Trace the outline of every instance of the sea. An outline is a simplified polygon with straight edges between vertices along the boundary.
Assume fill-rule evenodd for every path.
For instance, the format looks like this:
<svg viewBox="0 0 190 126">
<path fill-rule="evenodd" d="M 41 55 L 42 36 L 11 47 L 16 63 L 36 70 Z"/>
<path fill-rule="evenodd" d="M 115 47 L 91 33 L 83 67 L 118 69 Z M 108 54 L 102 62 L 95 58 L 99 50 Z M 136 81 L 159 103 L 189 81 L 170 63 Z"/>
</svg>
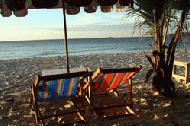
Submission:
<svg viewBox="0 0 190 126">
<path fill-rule="evenodd" d="M 127 53 L 136 52 L 147 51 L 151 49 L 148 45 L 150 44 L 154 46 L 154 39 L 151 37 L 131 37 L 129 38 L 86 38 L 72 39 L 68 39 L 68 44 L 69 56 L 72 55 L 80 55 L 91 54 L 110 53 Z M 40 57 L 61 56 L 65 56 L 65 53 L 64 40 L 58 39 L 60 40 L 44 40 L 22 41 L 0 41 L 0 60 L 17 59 L 25 58 Z M 190 47 L 190 37 L 187 37 L 186 42 L 180 42 L 179 47 L 178 45 L 179 48 Z"/>
</svg>

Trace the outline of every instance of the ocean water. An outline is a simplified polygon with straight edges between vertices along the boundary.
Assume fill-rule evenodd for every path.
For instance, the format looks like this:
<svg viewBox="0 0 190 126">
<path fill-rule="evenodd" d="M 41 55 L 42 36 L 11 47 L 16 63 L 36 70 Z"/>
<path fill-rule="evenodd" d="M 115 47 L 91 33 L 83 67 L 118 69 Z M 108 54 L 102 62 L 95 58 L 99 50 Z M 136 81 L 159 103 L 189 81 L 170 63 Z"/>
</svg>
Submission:
<svg viewBox="0 0 190 126">
<path fill-rule="evenodd" d="M 134 37 L 132 38 L 96 38 L 76 39 L 69 39 L 68 41 L 69 55 L 78 55 L 89 54 L 110 53 L 121 53 L 134 52 L 150 50 L 148 44 L 152 44 L 154 43 L 153 38 L 147 37 L 142 38 L 140 37 Z M 7 42 L 0 41 L 0 60 L 15 59 L 25 58 L 38 57 L 59 56 L 65 56 L 64 40 L 36 40 L 34 41 L 5 41 Z M 190 44 L 188 44 L 188 47 L 190 47 Z M 181 47 L 183 46 L 182 44 Z"/>
</svg>

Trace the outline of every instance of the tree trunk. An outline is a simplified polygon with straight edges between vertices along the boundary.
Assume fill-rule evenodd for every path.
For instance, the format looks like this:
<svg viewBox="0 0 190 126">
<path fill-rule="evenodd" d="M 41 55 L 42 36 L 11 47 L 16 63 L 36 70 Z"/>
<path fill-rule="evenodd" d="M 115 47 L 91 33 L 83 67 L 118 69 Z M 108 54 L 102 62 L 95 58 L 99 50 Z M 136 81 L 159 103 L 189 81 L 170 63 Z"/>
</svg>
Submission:
<svg viewBox="0 0 190 126">
<path fill-rule="evenodd" d="M 157 21 L 156 22 L 156 37 L 157 49 L 159 54 L 156 56 L 154 56 L 155 58 L 154 62 L 156 67 L 154 69 L 154 73 L 153 80 L 152 84 L 155 89 L 161 94 L 169 98 L 171 98 L 175 97 L 175 85 L 171 78 L 172 78 L 172 74 L 174 59 L 175 50 L 178 42 L 181 36 L 181 35 L 185 21 L 188 10 L 189 9 L 184 9 L 181 14 L 181 19 L 178 25 L 175 33 L 172 38 L 168 49 L 167 54 L 165 57 L 166 51 L 165 47 L 166 45 L 165 40 L 167 33 L 168 20 L 167 20 L 165 12 L 163 10 L 162 16 L 156 19 L 160 19 Z M 164 58 L 166 57 L 167 59 Z"/>
</svg>

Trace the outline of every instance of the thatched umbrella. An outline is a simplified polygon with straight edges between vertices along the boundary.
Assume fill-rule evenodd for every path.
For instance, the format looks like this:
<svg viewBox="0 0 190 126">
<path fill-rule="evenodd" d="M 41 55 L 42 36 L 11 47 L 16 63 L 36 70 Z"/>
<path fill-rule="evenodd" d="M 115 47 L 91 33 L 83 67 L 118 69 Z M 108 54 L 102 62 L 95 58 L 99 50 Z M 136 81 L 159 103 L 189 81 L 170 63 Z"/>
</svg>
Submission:
<svg viewBox="0 0 190 126">
<path fill-rule="evenodd" d="M 134 3 L 133 0 L 0 0 L 0 11 L 2 16 L 7 17 L 11 16 L 13 12 L 13 14 L 18 17 L 26 16 L 28 13 L 28 9 L 46 9 L 63 8 L 64 22 L 64 36 L 65 46 L 66 56 L 67 70 L 68 74 L 70 72 L 69 67 L 68 51 L 67 42 L 67 28 L 66 17 L 66 13 L 69 15 L 74 15 L 79 13 L 80 11 L 80 7 L 84 7 L 84 11 L 88 13 L 91 13 L 96 12 L 97 6 L 100 6 L 102 12 L 108 12 L 112 11 L 113 7 L 113 5 L 116 5 L 117 11 L 122 12 L 120 11 L 125 11 L 125 6 L 129 6 L 129 8 L 132 8 Z"/>
</svg>

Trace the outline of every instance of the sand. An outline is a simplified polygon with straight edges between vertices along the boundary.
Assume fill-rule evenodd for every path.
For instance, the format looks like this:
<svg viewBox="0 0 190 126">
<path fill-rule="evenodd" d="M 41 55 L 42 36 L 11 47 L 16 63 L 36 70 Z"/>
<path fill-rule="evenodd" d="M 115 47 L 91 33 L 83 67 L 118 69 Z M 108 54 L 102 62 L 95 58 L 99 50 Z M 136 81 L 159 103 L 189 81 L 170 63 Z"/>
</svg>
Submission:
<svg viewBox="0 0 190 126">
<path fill-rule="evenodd" d="M 134 117 L 124 117 L 108 119 L 92 119 L 86 123 L 89 125 L 131 125 L 136 126 L 140 125 L 145 126 L 153 125 L 158 126 L 163 125 L 176 126 L 180 125 L 185 126 L 190 125 L 190 86 L 188 85 L 176 83 L 177 89 L 177 96 L 175 100 L 175 104 L 171 106 L 170 100 L 167 99 L 161 96 L 152 96 L 150 92 L 151 85 L 150 82 L 144 85 L 144 79 L 149 68 L 151 68 L 146 59 L 143 53 L 123 53 L 119 54 L 115 53 L 116 54 L 99 54 L 75 56 L 70 56 L 70 68 L 82 67 L 89 68 L 93 71 L 99 67 L 108 68 L 117 68 L 130 67 L 140 65 L 144 68 L 135 76 L 133 89 L 134 93 L 134 98 L 133 96 L 134 104 L 133 109 L 137 115 Z M 0 60 L 0 126 L 14 125 L 21 126 L 31 126 L 36 125 L 34 115 L 34 110 L 29 102 L 30 92 L 30 87 L 33 83 L 36 74 L 41 74 L 41 69 L 55 69 L 66 68 L 65 57 L 37 57 L 35 58 L 16 59 L 8 60 Z M 177 59 L 184 59 L 190 61 L 190 53 L 183 53 L 183 51 L 179 51 L 175 54 Z M 121 88 L 120 91 L 125 93 L 125 90 Z M 54 124 L 49 123 L 50 126 Z"/>
</svg>

